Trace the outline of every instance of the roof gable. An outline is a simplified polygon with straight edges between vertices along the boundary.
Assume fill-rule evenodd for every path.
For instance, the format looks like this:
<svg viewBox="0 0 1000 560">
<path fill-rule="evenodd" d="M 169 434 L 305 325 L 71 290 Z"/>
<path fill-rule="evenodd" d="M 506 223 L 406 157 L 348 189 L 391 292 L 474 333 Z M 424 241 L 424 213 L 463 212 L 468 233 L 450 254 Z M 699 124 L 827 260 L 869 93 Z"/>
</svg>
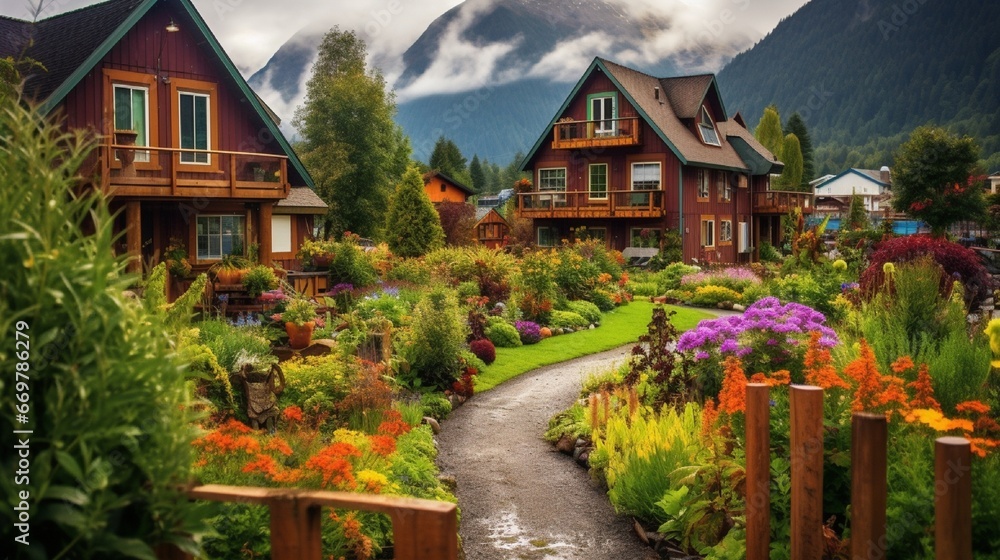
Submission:
<svg viewBox="0 0 1000 560">
<path fill-rule="evenodd" d="M 862 170 L 851 168 L 815 185 L 815 189 L 818 190 L 827 186 L 828 186 L 842 178 L 848 176 L 857 176 L 882 188 L 889 188 L 890 185 L 874 177 L 865 171 L 871 171 L 869 170 Z M 874 173 L 878 173 L 876 170 Z"/>
<path fill-rule="evenodd" d="M 424 175 L 425 183 L 435 176 L 439 177 L 446 183 L 456 188 L 469 196 L 477 194 L 471 188 L 440 171 L 433 170 L 428 172 Z"/>
<path fill-rule="evenodd" d="M 174 3 L 186 13 L 215 55 L 236 87 L 260 118 L 288 157 L 290 163 L 309 187 L 315 187 L 312 178 L 257 95 L 248 85 L 190 0 L 112 0 L 51 17 L 35 23 L 26 22 L 32 29 L 32 44 L 25 54 L 44 65 L 48 72 L 32 76 L 27 83 L 29 88 L 34 87 L 42 104 L 39 110 L 44 114 L 51 112 L 141 19 L 157 2 Z"/>
</svg>

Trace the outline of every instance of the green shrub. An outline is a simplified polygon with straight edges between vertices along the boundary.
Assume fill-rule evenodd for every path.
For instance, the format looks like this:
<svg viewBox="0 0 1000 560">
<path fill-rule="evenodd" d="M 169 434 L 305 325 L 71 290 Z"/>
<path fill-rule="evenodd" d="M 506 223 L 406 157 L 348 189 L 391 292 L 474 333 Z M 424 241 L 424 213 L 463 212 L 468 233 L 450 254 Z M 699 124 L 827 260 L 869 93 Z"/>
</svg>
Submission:
<svg viewBox="0 0 1000 560">
<path fill-rule="evenodd" d="M 426 285 L 430 283 L 431 277 L 431 272 L 421 259 L 403 259 L 396 262 L 388 272 L 386 276 L 386 280 L 406 282 L 416 285 Z"/>
<path fill-rule="evenodd" d="M 0 222 L 0 259 L 4 272 L 0 280 L 0 383 L 0 443 L 6 451 L 0 457 L 2 468 L 11 478 L 0 486 L 0 500 L 7 504 L 0 516 L 12 540 L 20 492 L 30 493 L 30 551 L 24 554 L 41 559 L 66 555 L 82 558 L 154 557 L 151 545 L 171 541 L 197 554 L 204 530 L 199 505 L 185 499 L 182 488 L 191 478 L 193 429 L 185 375 L 170 344 L 174 333 L 159 319 L 122 294 L 137 278 L 124 274 L 125 256 L 115 257 L 114 221 L 99 190 L 80 191 L 79 165 L 88 158 L 90 145 L 17 104 L 5 102 L 0 111 L 0 179 L 5 194 L 0 199 L 0 214 L 9 218 Z M 30 478 L 16 483 L 13 473 L 19 469 L 14 429 L 32 429 Z M 15 424 L 14 411 L 19 403 L 30 421 Z M 28 404 L 15 399 L 16 394 L 31 395 Z"/>
<path fill-rule="evenodd" d="M 323 356 L 313 356 L 287 361 L 282 364 L 286 385 L 285 391 L 280 395 L 280 407 L 295 405 L 310 413 L 333 413 L 338 402 L 342 400 L 349 392 L 357 375 L 357 370 L 336 353 Z"/>
<path fill-rule="evenodd" d="M 403 379 L 411 385 L 417 387 L 448 388 L 458 377 L 461 353 L 464 348 L 468 328 L 458 306 L 454 293 L 443 287 L 438 286 L 431 289 L 414 309 L 410 332 L 403 345 L 402 354 L 412 370 Z"/>
<path fill-rule="evenodd" d="M 687 265 L 681 262 L 675 262 L 665 267 L 657 276 L 658 293 L 662 294 L 670 290 L 678 289 L 681 285 L 681 279 L 688 274 L 694 273 L 700 270 L 698 267 Z"/>
<path fill-rule="evenodd" d="M 616 306 L 616 305 L 610 294 L 602 290 L 595 290 L 589 294 L 590 300 L 600 311 L 605 312 L 613 310 Z"/>
<path fill-rule="evenodd" d="M 423 415 L 431 417 L 440 420 L 445 419 L 452 410 L 452 406 L 451 401 L 446 398 L 442 393 L 425 393 L 421 395 L 420 403 L 423 408 Z"/>
<path fill-rule="evenodd" d="M 271 267 L 262 265 L 259 265 L 252 268 L 243 275 L 243 285 L 248 295 L 255 298 L 260 296 L 263 292 L 273 290 L 278 287 L 278 279 Z"/>
<path fill-rule="evenodd" d="M 403 325 L 404 319 L 411 311 L 411 307 L 399 296 L 398 292 L 380 291 L 369 295 L 359 301 L 355 306 L 355 311 L 364 319 L 370 321 L 380 316 L 390 321 L 395 328 Z"/>
<path fill-rule="evenodd" d="M 372 265 L 362 254 L 362 249 L 358 247 L 352 238 L 345 237 L 344 241 L 335 244 L 334 256 L 329 267 L 331 284 L 350 284 L 356 289 L 363 288 L 375 284 L 378 279 L 377 273 Z"/>
<path fill-rule="evenodd" d="M 464 302 L 467 298 L 476 297 L 480 296 L 478 283 L 471 281 L 460 282 L 457 289 L 459 301 Z"/>
<path fill-rule="evenodd" d="M 598 306 L 591 302 L 581 300 L 579 301 L 568 301 L 567 306 L 568 310 L 581 315 L 590 324 L 598 324 L 601 322 L 602 314 Z"/>
<path fill-rule="evenodd" d="M 522 346 L 519 333 L 515 327 L 502 320 L 489 323 L 485 332 L 486 337 L 498 348 L 509 348 Z"/>
<path fill-rule="evenodd" d="M 547 322 L 548 314 L 552 309 L 556 298 L 557 288 L 554 278 L 555 268 L 553 264 L 553 254 L 547 251 L 538 251 L 524 255 L 521 263 L 520 272 L 516 280 L 516 291 L 511 300 L 515 301 L 525 319 L 541 323 Z"/>
<path fill-rule="evenodd" d="M 587 327 L 590 323 L 587 319 L 576 313 L 568 311 L 561 311 L 557 310 L 550 313 L 549 326 L 556 328 L 568 328 Z"/>
<path fill-rule="evenodd" d="M 714 307 L 723 302 L 734 303 L 740 303 L 743 297 L 737 292 L 731 289 L 720 286 L 710 285 L 708 286 L 700 286 L 695 289 L 691 302 L 692 305 L 707 307 Z"/>
<path fill-rule="evenodd" d="M 234 327 L 223 319 L 212 319 L 198 323 L 199 335 L 199 342 L 205 345 L 212 351 L 221 367 L 231 374 L 238 371 L 240 362 L 254 361 L 260 365 L 273 363 L 270 342 L 264 333 L 264 327 Z"/>
<path fill-rule="evenodd" d="M 789 274 L 773 280 L 770 284 L 770 293 L 783 302 L 797 302 L 815 309 L 831 319 L 838 319 L 838 310 L 832 301 L 841 293 L 841 281 L 838 275 L 834 275 L 828 269 L 815 274 L 803 271 L 798 273 Z"/>
</svg>

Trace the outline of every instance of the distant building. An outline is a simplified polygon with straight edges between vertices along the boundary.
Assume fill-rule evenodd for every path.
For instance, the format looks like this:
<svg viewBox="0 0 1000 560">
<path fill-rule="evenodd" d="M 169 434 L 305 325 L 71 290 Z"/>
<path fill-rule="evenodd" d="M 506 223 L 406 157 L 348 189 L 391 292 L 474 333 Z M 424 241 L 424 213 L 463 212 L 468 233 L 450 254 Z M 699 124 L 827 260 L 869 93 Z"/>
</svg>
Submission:
<svg viewBox="0 0 1000 560">
<path fill-rule="evenodd" d="M 1000 191 L 1000 169 L 997 169 L 988 176 L 988 183 L 990 190 L 990 194 L 995 194 Z"/>
<path fill-rule="evenodd" d="M 479 243 L 491 249 L 499 248 L 505 245 L 507 236 L 509 232 L 509 224 L 500 213 L 497 212 L 496 208 L 487 208 L 482 207 L 477 208 L 476 219 L 476 238 Z"/>
<path fill-rule="evenodd" d="M 469 198 L 475 194 L 473 190 L 462 183 L 439 171 L 434 170 L 424 174 L 423 178 L 425 186 L 425 190 L 433 203 L 438 203 L 446 201 L 453 202 L 467 202 Z"/>
<path fill-rule="evenodd" d="M 860 196 L 867 212 L 874 217 L 892 211 L 888 201 L 891 196 L 891 173 L 887 165 L 878 170 L 871 170 L 851 168 L 837 175 L 824 177 L 814 184 L 815 198 L 815 217 L 842 217 L 848 212 L 852 195 Z"/>
<path fill-rule="evenodd" d="M 478 197 L 477 204 L 477 208 L 503 208 L 509 199 L 513 197 L 515 193 L 514 189 L 503 189 L 496 195 L 482 195 Z"/>
</svg>

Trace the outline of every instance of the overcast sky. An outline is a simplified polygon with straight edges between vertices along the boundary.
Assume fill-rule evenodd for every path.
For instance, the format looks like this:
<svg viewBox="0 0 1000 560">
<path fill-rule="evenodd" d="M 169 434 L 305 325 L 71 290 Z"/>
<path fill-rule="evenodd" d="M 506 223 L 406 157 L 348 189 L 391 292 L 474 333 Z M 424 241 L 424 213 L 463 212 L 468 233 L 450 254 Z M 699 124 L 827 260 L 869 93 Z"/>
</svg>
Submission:
<svg viewBox="0 0 1000 560">
<path fill-rule="evenodd" d="M 194 4 L 235 63 L 246 76 L 261 68 L 278 48 L 301 28 L 317 25 L 354 29 L 368 42 L 370 51 L 381 55 L 383 60 L 394 61 L 421 34 L 434 19 L 462 0 L 193 0 Z M 635 53 L 636 58 L 654 56 L 680 37 L 739 34 L 755 41 L 772 29 L 780 19 L 793 13 L 806 0 L 615 0 L 634 13 L 685 14 L 686 34 L 661 37 L 649 42 L 649 53 Z M 0 0 L 0 14 L 21 19 L 31 19 L 32 5 L 37 6 L 39 0 Z M 92 0 L 43 0 L 42 18 L 96 3 Z M 397 68 L 384 68 L 388 77 L 393 77 Z"/>
</svg>

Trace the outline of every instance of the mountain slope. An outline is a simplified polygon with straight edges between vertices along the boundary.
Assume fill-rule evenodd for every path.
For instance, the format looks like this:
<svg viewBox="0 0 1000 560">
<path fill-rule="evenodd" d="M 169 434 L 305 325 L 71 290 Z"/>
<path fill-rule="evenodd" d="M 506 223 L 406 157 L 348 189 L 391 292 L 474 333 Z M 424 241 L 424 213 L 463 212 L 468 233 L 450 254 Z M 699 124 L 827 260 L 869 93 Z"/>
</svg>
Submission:
<svg viewBox="0 0 1000 560">
<path fill-rule="evenodd" d="M 813 0 L 782 22 L 754 47 L 738 55 L 719 73 L 719 83 L 729 111 L 741 110 L 749 125 L 755 125 L 766 105 L 776 104 L 785 120 L 796 110 L 803 116 L 816 147 L 816 172 L 821 174 L 853 167 L 877 168 L 891 162 L 891 154 L 915 127 L 931 122 L 978 138 L 989 167 L 1000 165 L 1000 36 L 992 27 L 1000 18 L 1000 2 L 989 0 L 957 0 L 953 2 L 933 2 L 926 0 Z"/>
</svg>

